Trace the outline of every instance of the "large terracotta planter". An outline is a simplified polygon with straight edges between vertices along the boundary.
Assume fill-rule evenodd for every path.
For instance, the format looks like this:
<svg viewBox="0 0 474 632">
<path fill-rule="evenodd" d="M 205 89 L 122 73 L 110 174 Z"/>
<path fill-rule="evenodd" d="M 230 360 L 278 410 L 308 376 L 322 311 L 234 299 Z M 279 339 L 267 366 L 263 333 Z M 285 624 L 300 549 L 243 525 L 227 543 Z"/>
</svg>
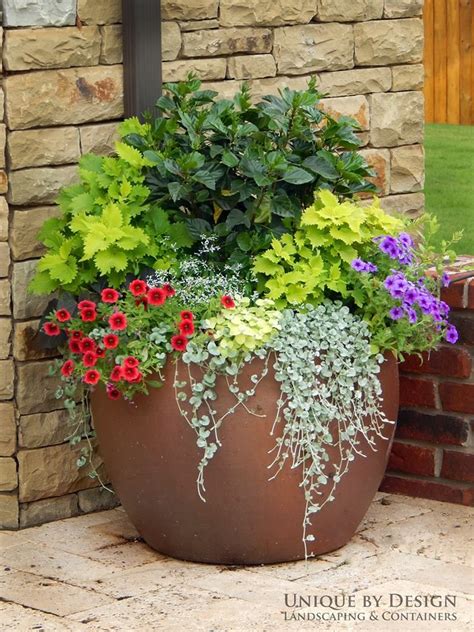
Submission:
<svg viewBox="0 0 474 632">
<path fill-rule="evenodd" d="M 280 387 L 270 372 L 259 386 L 251 404 L 267 415 L 263 420 L 250 415 L 242 409 L 226 419 L 220 430 L 222 445 L 205 470 L 206 503 L 198 497 L 196 485 L 197 468 L 202 452 L 196 445 L 195 434 L 178 412 L 173 386 L 174 367 L 169 366 L 165 387 L 152 390 L 151 395 L 137 397 L 134 405 L 123 401 L 110 401 L 102 388 L 92 395 L 92 411 L 101 451 L 109 476 L 127 513 L 144 540 L 157 551 L 180 559 L 219 564 L 262 564 L 303 559 L 302 525 L 304 513 L 304 501 L 300 471 L 285 467 L 272 482 L 267 468 L 273 457 L 267 453 L 275 446 L 275 437 L 270 436 Z M 338 485 L 336 499 L 313 517 L 311 531 L 317 540 L 308 543 L 309 553 L 320 554 L 337 549 L 350 540 L 370 505 L 384 474 L 395 425 L 387 424 L 384 433 L 390 440 L 377 439 L 375 452 L 364 446 L 365 459 L 358 456 Z M 384 411 L 388 419 L 396 420 L 398 406 L 398 366 L 391 355 L 383 365 L 381 375 L 384 397 Z M 217 409 L 230 406 L 233 398 L 225 384 L 218 382 Z M 240 380 L 249 380 L 252 370 Z"/>
</svg>

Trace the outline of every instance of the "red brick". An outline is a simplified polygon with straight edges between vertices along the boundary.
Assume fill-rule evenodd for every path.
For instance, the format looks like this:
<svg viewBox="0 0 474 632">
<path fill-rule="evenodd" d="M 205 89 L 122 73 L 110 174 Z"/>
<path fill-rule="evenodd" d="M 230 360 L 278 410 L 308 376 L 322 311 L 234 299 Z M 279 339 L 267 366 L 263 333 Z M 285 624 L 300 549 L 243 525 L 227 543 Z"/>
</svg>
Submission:
<svg viewBox="0 0 474 632">
<path fill-rule="evenodd" d="M 442 482 L 434 479 L 418 479 L 393 475 L 389 471 L 381 483 L 380 491 L 441 501 L 465 505 L 468 506 L 474 506 L 474 489 L 470 488 L 465 484 L 459 483 Z"/>
<path fill-rule="evenodd" d="M 455 325 L 459 333 L 459 344 L 474 345 L 474 312 L 452 312 L 450 316 L 450 322 Z"/>
<path fill-rule="evenodd" d="M 408 409 L 401 409 L 399 415 L 396 432 L 396 438 L 406 439 L 419 440 L 433 443 L 437 445 L 441 444 L 454 445 L 462 445 L 467 441 L 469 434 L 469 425 L 465 420 L 459 417 L 442 414 L 430 414 Z"/>
<path fill-rule="evenodd" d="M 474 384 L 467 384 L 451 382 L 446 382 L 439 385 L 439 391 L 443 410 L 450 411 L 474 414 Z"/>
<path fill-rule="evenodd" d="M 474 309 L 474 280 L 471 280 L 469 285 L 468 294 L 468 303 L 467 305 L 468 309 Z"/>
<path fill-rule="evenodd" d="M 402 375 L 400 378 L 400 406 L 415 406 L 435 408 L 435 390 L 434 383 L 431 381 L 408 377 Z"/>
<path fill-rule="evenodd" d="M 389 458 L 388 469 L 398 471 L 404 473 L 430 476 L 434 476 L 435 460 L 435 448 L 425 447 L 397 442 L 393 442 L 391 453 Z"/>
<path fill-rule="evenodd" d="M 455 308 L 465 308 L 464 299 L 464 292 L 466 281 L 462 280 L 463 281 L 453 282 L 447 288 L 443 288 L 441 292 L 441 299 L 445 301 L 450 307 Z"/>
<path fill-rule="evenodd" d="M 472 368 L 472 359 L 470 354 L 467 350 L 460 347 L 453 347 L 442 346 L 428 353 L 422 354 L 422 360 L 419 356 L 413 355 L 406 358 L 405 362 L 400 365 L 401 372 L 413 372 L 438 375 L 449 377 L 466 378 L 470 376 Z"/>
<path fill-rule="evenodd" d="M 474 483 L 474 454 L 472 453 L 450 450 L 444 450 L 441 474 L 443 478 L 459 481 L 470 482 Z"/>
</svg>

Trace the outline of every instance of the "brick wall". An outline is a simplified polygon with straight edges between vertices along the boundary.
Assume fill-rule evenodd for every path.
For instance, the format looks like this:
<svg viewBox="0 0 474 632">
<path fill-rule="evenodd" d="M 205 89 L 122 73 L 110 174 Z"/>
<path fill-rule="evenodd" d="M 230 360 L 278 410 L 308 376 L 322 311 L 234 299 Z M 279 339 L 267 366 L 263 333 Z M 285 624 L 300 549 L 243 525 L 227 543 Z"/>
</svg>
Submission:
<svg viewBox="0 0 474 632">
<path fill-rule="evenodd" d="M 452 307 L 452 320 L 460 332 L 460 339 L 457 345 L 442 345 L 435 351 L 423 357 L 423 362 L 417 357 L 409 357 L 401 367 L 401 410 L 387 473 L 381 488 L 385 491 L 468 505 L 474 505 L 474 280 L 463 280 L 452 284 L 444 293 L 443 299 Z M 471 267 L 474 271 L 474 258 Z"/>
<path fill-rule="evenodd" d="M 43 0 L 34 4 L 4 0 L 3 76 L 0 94 L 0 122 L 5 108 L 5 123 L 0 123 L 0 523 L 7 528 L 26 526 L 107 506 L 110 500 L 92 480 L 76 471 L 76 455 L 66 442 L 65 414 L 54 397 L 55 383 L 47 377 L 48 355 L 34 347 L 34 332 L 48 299 L 26 295 L 26 288 L 42 250 L 35 238 L 44 219 L 58 213 L 53 203 L 60 188 L 74 181 L 78 157 L 87 152 L 107 153 L 112 148 L 115 127 L 123 112 L 120 0 Z M 163 79 L 180 80 L 193 70 L 210 86 L 224 95 L 232 95 L 245 78 L 256 96 L 276 91 L 279 87 L 304 88 L 310 75 L 317 74 L 321 90 L 328 94 L 323 105 L 335 115 L 351 115 L 361 124 L 362 153 L 377 171 L 376 181 L 384 208 L 416 213 L 423 207 L 423 134 L 422 0 L 178 0 L 163 0 Z"/>
</svg>

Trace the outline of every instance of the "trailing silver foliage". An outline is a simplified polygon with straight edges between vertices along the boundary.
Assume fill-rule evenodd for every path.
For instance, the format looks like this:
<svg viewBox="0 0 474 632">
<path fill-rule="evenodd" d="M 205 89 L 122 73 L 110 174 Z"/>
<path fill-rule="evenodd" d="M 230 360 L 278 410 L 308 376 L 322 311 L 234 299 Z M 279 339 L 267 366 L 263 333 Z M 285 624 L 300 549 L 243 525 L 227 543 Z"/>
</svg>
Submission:
<svg viewBox="0 0 474 632">
<path fill-rule="evenodd" d="M 316 539 L 309 531 L 312 515 L 320 511 L 325 504 L 334 500 L 337 486 L 357 455 L 364 456 L 364 448 L 375 450 L 377 436 L 385 438 L 383 430 L 388 421 L 381 410 L 382 396 L 379 374 L 383 356 L 372 354 L 368 326 L 340 302 L 327 302 L 316 307 L 307 306 L 303 311 L 284 310 L 280 330 L 267 345 L 254 354 L 222 356 L 216 343 L 211 339 L 204 347 L 191 342 L 182 357 L 187 369 L 185 377 L 180 376 L 178 366 L 174 383 L 178 405 L 183 416 L 196 433 L 198 446 L 204 451 L 198 470 L 197 486 L 200 497 L 205 501 L 204 470 L 220 446 L 219 429 L 225 419 L 242 406 L 249 414 L 253 414 L 248 401 L 255 396 L 258 385 L 267 374 L 271 362 L 281 391 L 272 431 L 276 438 L 269 469 L 274 471 L 269 480 L 276 477 L 283 467 L 301 468 L 302 476 L 300 485 L 304 490 L 306 505 L 303 526 L 303 543 L 308 557 L 308 543 Z M 229 410 L 219 414 L 215 409 L 216 381 L 219 374 L 224 375 L 230 392 L 235 396 L 235 402 Z M 264 360 L 262 369 L 251 376 L 252 387 L 243 391 L 239 385 L 239 375 L 244 365 L 252 362 L 257 358 Z"/>
</svg>

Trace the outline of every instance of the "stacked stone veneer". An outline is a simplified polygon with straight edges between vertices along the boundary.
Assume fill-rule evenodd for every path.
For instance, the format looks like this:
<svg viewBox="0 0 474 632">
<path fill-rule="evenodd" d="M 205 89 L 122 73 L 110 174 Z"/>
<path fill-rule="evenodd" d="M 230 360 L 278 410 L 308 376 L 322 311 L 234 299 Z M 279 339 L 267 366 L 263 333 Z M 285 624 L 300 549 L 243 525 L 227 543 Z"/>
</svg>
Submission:
<svg viewBox="0 0 474 632">
<path fill-rule="evenodd" d="M 123 115 L 121 17 L 120 0 L 77 0 L 34 0 L 4 0 L 2 113 L 7 123 L 1 126 L 2 145 L 7 135 L 6 152 L 2 151 L 1 193 L 8 196 L 0 201 L 0 398 L 0 525 L 9 528 L 26 526 L 107 506 L 115 502 L 112 496 L 97 487 L 98 482 L 76 468 L 77 449 L 72 450 L 66 439 L 72 428 L 67 423 L 67 415 L 54 396 L 56 382 L 47 376 L 49 362 L 47 354 L 36 348 L 34 338 L 38 320 L 48 302 L 48 298 L 29 296 L 26 289 L 42 251 L 35 237 L 43 221 L 57 213 L 54 202 L 60 188 L 76 180 L 76 163 L 83 152 L 110 152 L 117 122 Z"/>
<path fill-rule="evenodd" d="M 111 499 L 96 487 L 97 482 L 76 471 L 76 456 L 66 441 L 65 414 L 54 397 L 55 382 L 47 377 L 48 355 L 34 347 L 34 331 L 48 299 L 29 296 L 25 291 L 41 251 L 35 235 L 45 219 L 58 213 L 53 203 L 60 188 L 76 180 L 76 164 L 82 153 L 111 151 L 116 123 L 123 116 L 121 22 L 120 0 L 4 0 L 3 58 L 0 141 L 6 151 L 0 151 L 0 195 L 0 226 L 0 524 L 10 529 L 104 507 Z M 364 155 L 377 171 L 376 182 L 385 207 L 416 214 L 423 206 L 423 131 L 422 0 L 176 0 L 162 0 L 164 80 L 180 80 L 193 71 L 223 95 L 232 95 L 243 80 L 248 80 L 257 97 L 282 87 L 303 88 L 312 74 L 317 74 L 321 90 L 328 95 L 323 105 L 336 116 L 351 115 L 359 121 Z"/>
</svg>

